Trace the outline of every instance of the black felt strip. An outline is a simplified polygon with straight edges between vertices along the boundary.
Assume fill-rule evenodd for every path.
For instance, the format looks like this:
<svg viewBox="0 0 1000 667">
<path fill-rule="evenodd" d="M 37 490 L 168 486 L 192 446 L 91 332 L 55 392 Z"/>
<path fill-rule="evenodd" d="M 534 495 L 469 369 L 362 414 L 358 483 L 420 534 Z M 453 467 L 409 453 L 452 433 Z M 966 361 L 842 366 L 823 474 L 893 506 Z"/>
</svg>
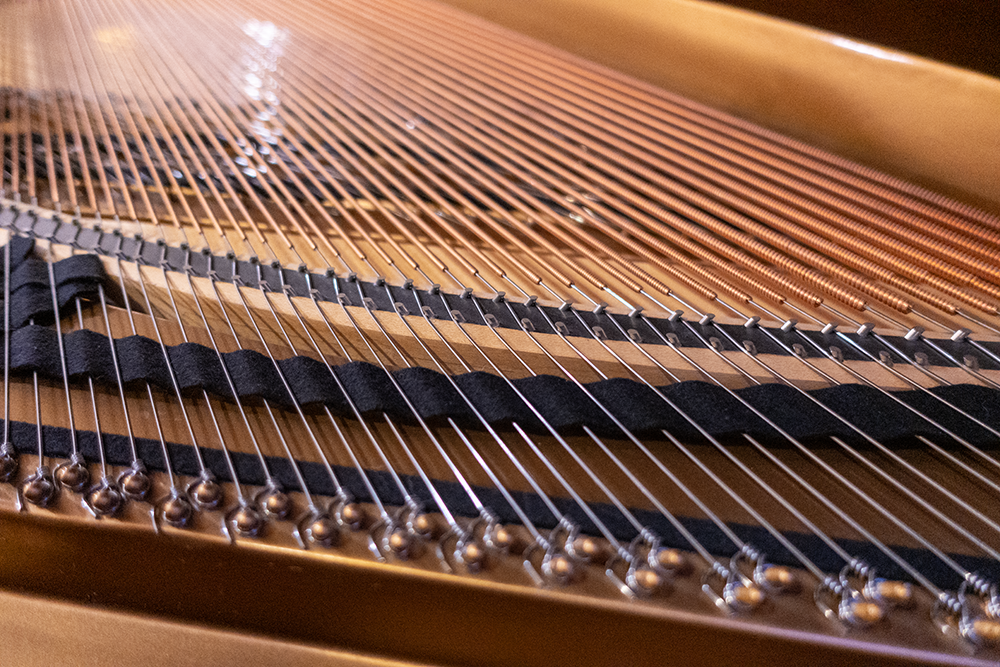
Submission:
<svg viewBox="0 0 1000 667">
<path fill-rule="evenodd" d="M 991 448 L 1000 443 L 989 431 L 922 391 L 893 392 L 902 403 L 867 385 L 851 384 L 804 392 L 781 384 L 768 384 L 736 390 L 734 395 L 717 385 L 696 381 L 681 382 L 654 390 L 638 382 L 619 378 L 587 384 L 583 389 L 566 379 L 545 375 L 513 380 L 513 386 L 502 378 L 478 371 L 451 378 L 426 368 L 402 369 L 389 374 L 377 365 L 355 361 L 332 368 L 361 414 L 387 414 L 403 421 L 414 417 L 403 395 L 425 420 L 452 418 L 467 426 L 482 427 L 469 402 L 488 423 L 506 427 L 515 422 L 527 430 L 543 433 L 552 428 L 563 433 L 587 427 L 602 435 L 623 436 L 615 421 L 636 434 L 654 434 L 664 430 L 681 439 L 699 439 L 704 433 L 722 439 L 748 434 L 765 443 L 779 444 L 787 442 L 768 420 L 790 435 L 807 443 L 833 435 L 860 444 L 866 435 L 888 445 L 903 446 L 918 435 L 931 437 L 944 446 L 952 444 L 947 434 L 905 406 L 910 405 L 923 411 L 944 428 L 976 446 Z M 214 350 L 193 342 L 167 348 L 179 387 L 186 392 L 207 391 L 223 399 L 233 398 L 222 361 L 241 399 L 264 399 L 288 409 L 294 405 L 286 380 L 300 406 L 326 405 L 337 415 L 351 415 L 350 405 L 325 363 L 304 356 L 281 360 L 278 369 L 269 357 L 249 349 L 217 355 Z M 61 378 L 57 336 L 51 328 L 31 324 L 13 332 L 11 367 L 15 373 L 37 372 L 48 377 Z M 90 330 L 64 334 L 68 371 L 73 378 L 90 377 L 103 384 L 116 382 L 108 338 Z M 159 343 L 134 335 L 116 342 L 125 383 L 147 382 L 172 392 L 171 378 Z M 1000 429 L 1000 391 L 975 385 L 959 385 L 929 390 L 993 428 Z"/>
<path fill-rule="evenodd" d="M 32 253 L 34 249 L 34 239 L 29 237 L 15 236 L 9 240 L 10 250 L 10 262 L 12 269 L 18 265 Z M 0 260 L 0 273 L 2 273 L 3 265 L 2 260 Z"/>
<path fill-rule="evenodd" d="M 209 277 L 212 269 L 217 280 L 231 281 L 235 271 L 248 287 L 257 287 L 258 267 L 254 262 L 186 252 L 182 249 L 119 236 L 112 233 L 75 226 L 70 222 L 7 209 L 0 209 L 0 216 L 26 234 L 38 232 L 40 237 L 66 243 L 104 255 L 134 258 L 156 265 L 165 256 L 169 270 L 180 271 L 191 270 L 196 276 Z M 569 335 L 591 338 L 591 330 L 580 324 L 575 315 L 569 316 L 553 306 L 527 307 L 515 302 L 509 304 L 517 317 L 511 317 L 506 304 L 496 304 L 489 299 L 476 297 L 462 298 L 421 291 L 421 299 L 433 317 L 450 321 L 452 308 L 467 322 L 481 322 L 480 310 L 496 317 L 495 326 L 518 329 L 521 324 L 540 331 L 550 330 L 545 317 L 566 325 Z M 703 347 L 702 342 L 684 325 L 653 317 L 639 318 L 605 312 L 599 315 L 581 311 L 580 315 L 589 327 L 599 327 L 611 340 L 624 340 L 614 321 L 624 328 L 635 341 L 653 345 L 665 344 L 661 336 L 675 334 L 680 347 Z M 826 350 L 835 345 L 848 360 L 862 360 L 866 358 L 839 336 L 844 336 L 874 356 L 890 352 L 883 342 L 853 333 L 829 334 L 805 330 L 788 335 L 774 327 L 769 333 L 786 342 L 796 343 L 800 334 L 815 340 Z M 336 281 L 351 305 L 361 306 L 361 294 L 371 299 L 371 308 L 394 312 L 394 300 L 411 305 L 406 288 L 390 287 L 394 298 L 387 298 L 384 287 L 355 279 Z M 339 300 L 331 275 L 311 274 L 308 283 L 303 273 L 285 269 L 284 274 L 293 296 L 310 297 L 306 284 L 310 284 L 317 298 L 327 301 Z M 763 353 L 783 355 L 791 353 L 755 330 L 735 325 L 719 324 L 697 329 L 714 337 L 718 332 L 716 326 L 729 332 L 739 342 L 750 341 Z M 971 354 L 983 369 L 1000 370 L 1000 363 L 963 342 L 940 339 L 933 341 L 958 359 Z M 899 336 L 884 335 L 880 338 L 909 355 L 918 350 L 927 354 L 932 363 L 943 363 L 944 359 L 921 341 L 912 343 Z M 261 271 L 270 285 L 279 285 L 278 271 L 266 265 Z M 1000 341 L 980 341 L 979 345 L 1000 356 Z M 23 249 L 31 239 L 16 239 L 18 252 L 31 252 Z M 896 353 L 889 353 L 895 362 L 904 362 Z M 730 342 L 723 340 L 724 347 L 731 348 Z M 807 356 L 815 356 L 815 352 L 807 350 Z"/>
<path fill-rule="evenodd" d="M 124 338 L 116 339 L 115 343 L 123 380 L 127 384 L 132 384 L 144 381 L 160 387 L 172 389 L 171 379 L 166 361 L 159 343 L 143 336 L 134 335 Z"/>
<path fill-rule="evenodd" d="M 895 551 L 939 587 L 954 590 L 960 583 L 956 574 L 927 550 L 892 546 Z M 769 532 L 758 526 L 730 522 L 729 526 L 740 538 L 764 551 L 771 562 L 795 566 L 800 564 Z M 814 534 L 784 530 L 783 535 L 824 571 L 836 572 L 844 565 Z M 679 516 L 679 520 L 710 552 L 724 556 L 737 550 L 714 524 L 703 518 Z M 838 543 L 851 554 L 875 566 L 880 575 L 895 579 L 907 579 L 906 573 L 880 551 L 867 542 L 839 539 Z M 640 508 L 631 508 L 638 521 L 661 536 L 665 545 L 685 549 L 691 547 L 676 529 L 660 514 Z M 477 512 L 462 486 L 454 481 L 432 480 L 433 485 L 451 511 L 460 516 L 476 517 Z M 635 529 L 612 504 L 590 502 L 589 507 L 618 540 L 629 541 L 635 537 Z M 555 528 L 556 520 L 538 496 L 532 493 L 513 491 L 512 496 L 530 520 L 540 529 Z M 324 465 L 299 460 L 297 464 L 312 494 L 333 496 L 336 491 Z M 233 451 L 232 459 L 241 483 L 262 486 L 266 480 L 256 455 Z M 480 500 L 504 523 L 517 523 L 519 518 L 496 488 L 472 487 Z M 108 463 L 125 467 L 132 463 L 130 443 L 124 435 L 106 434 L 101 437 Z M 178 474 L 194 476 L 200 473 L 194 447 L 170 442 L 168 449 L 174 469 Z M 382 501 L 390 505 L 402 505 L 403 499 L 388 471 L 366 470 L 366 474 Z M 67 458 L 71 447 L 68 429 L 47 426 L 42 429 L 46 456 Z M 360 501 L 371 501 L 361 475 L 354 467 L 333 466 L 338 481 L 351 496 Z M 11 422 L 11 440 L 18 452 L 29 455 L 37 451 L 36 427 L 30 423 Z M 157 441 L 140 438 L 135 441 L 139 457 L 150 470 L 163 472 L 165 468 L 161 445 Z M 953 559 L 970 571 L 976 571 L 994 579 L 1000 576 L 1000 566 L 990 559 L 950 553 Z M 578 523 L 585 532 L 596 535 L 596 529 L 581 508 L 569 498 L 551 497 L 552 501 L 561 512 Z M 267 457 L 269 470 L 287 490 L 298 490 L 297 479 L 287 458 Z M 428 512 L 437 509 L 431 495 L 417 476 L 398 475 L 404 487 Z M 202 448 L 207 468 L 220 480 L 231 481 L 230 473 L 221 450 Z M 97 434 L 79 430 L 77 436 L 81 453 L 92 462 L 99 457 Z"/>
<path fill-rule="evenodd" d="M 204 389 L 219 396 L 230 398 L 232 394 L 228 381 L 215 351 L 201 345 L 193 343 L 183 343 L 169 348 L 170 365 L 182 391 L 188 392 L 200 389 Z M 144 378 L 152 381 L 152 377 Z"/>
<path fill-rule="evenodd" d="M 325 405 L 335 414 L 350 415 L 353 407 L 363 414 L 385 414 L 405 420 L 417 415 L 426 420 L 452 419 L 469 426 L 482 426 L 477 414 L 492 425 L 508 426 L 514 423 L 533 432 L 566 431 L 587 427 L 602 435 L 622 436 L 620 426 L 637 435 L 665 431 L 681 439 L 696 439 L 706 434 L 722 439 L 748 434 L 770 444 L 786 443 L 779 430 L 805 442 L 836 436 L 858 443 L 869 437 L 887 444 L 903 445 L 921 434 L 948 446 L 947 434 L 905 406 L 910 405 L 962 439 L 980 447 L 997 446 L 994 434 L 923 391 L 899 392 L 891 396 L 867 386 L 852 384 L 805 392 L 776 383 L 742 389 L 733 394 L 711 383 L 683 382 L 655 390 L 630 379 L 610 379 L 580 387 L 566 379 L 544 375 L 508 381 L 488 373 L 474 372 L 449 378 L 425 367 L 399 370 L 390 375 L 377 366 L 363 362 L 346 363 L 332 369 L 351 399 L 344 395 L 325 363 L 301 356 L 275 362 L 254 350 L 241 350 L 221 355 L 199 344 L 187 343 L 168 348 L 169 366 L 158 343 L 135 335 L 115 342 L 125 383 L 150 383 L 172 391 L 171 367 L 182 392 L 207 391 L 223 399 L 232 399 L 231 383 L 240 399 L 263 399 L 283 407 Z M 18 373 L 36 372 L 58 380 L 62 374 L 55 331 L 42 325 L 53 315 L 47 265 L 31 255 L 32 241 L 15 237 L 11 244 L 12 312 L 11 369 Z M 64 336 L 68 372 L 73 379 L 91 378 L 102 383 L 116 382 L 109 340 L 93 331 L 75 331 Z M 53 264 L 60 307 L 95 294 L 105 276 L 100 259 L 94 255 L 75 255 Z M 1000 392 L 985 387 L 965 385 L 930 390 L 991 427 L 1000 429 Z M 368 294 L 355 285 L 355 300 Z M 34 317 L 36 325 L 23 325 Z"/>
<path fill-rule="evenodd" d="M 50 285 L 48 270 L 48 266 L 47 262 L 32 256 L 33 257 L 26 257 L 20 262 L 16 266 L 12 266 L 10 281 L 10 288 L 13 293 L 25 285 L 39 285 L 46 288 Z"/>
<path fill-rule="evenodd" d="M 11 243 L 10 315 L 12 329 L 20 328 L 33 319 L 39 323 L 50 323 L 53 319 L 52 295 L 47 263 L 30 255 L 34 241 L 16 236 Z M 59 309 L 62 313 L 79 298 L 90 298 L 97 294 L 98 286 L 107 277 L 99 258 L 93 255 L 75 255 L 53 263 Z M 4 306 L 0 293 L 0 309 Z M 0 318 L 0 331 L 4 325 Z"/>
</svg>

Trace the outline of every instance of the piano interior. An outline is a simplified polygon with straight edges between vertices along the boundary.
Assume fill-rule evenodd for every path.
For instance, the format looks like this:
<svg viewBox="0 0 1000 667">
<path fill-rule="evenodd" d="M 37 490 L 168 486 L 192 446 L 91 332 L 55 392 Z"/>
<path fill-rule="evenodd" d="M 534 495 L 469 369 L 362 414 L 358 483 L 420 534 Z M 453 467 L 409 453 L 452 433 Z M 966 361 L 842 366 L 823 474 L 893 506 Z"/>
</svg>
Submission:
<svg viewBox="0 0 1000 667">
<path fill-rule="evenodd" d="M 3 435 L 0 445 L 0 603 L 12 664 L 90 664 L 577 665 L 840 663 L 994 664 L 1000 642 L 1000 517 L 993 510 L 1000 487 L 1000 141 L 998 80 L 704 2 L 483 2 L 414 0 L 10 0 L 0 5 L 0 232 L 3 238 Z"/>
</svg>

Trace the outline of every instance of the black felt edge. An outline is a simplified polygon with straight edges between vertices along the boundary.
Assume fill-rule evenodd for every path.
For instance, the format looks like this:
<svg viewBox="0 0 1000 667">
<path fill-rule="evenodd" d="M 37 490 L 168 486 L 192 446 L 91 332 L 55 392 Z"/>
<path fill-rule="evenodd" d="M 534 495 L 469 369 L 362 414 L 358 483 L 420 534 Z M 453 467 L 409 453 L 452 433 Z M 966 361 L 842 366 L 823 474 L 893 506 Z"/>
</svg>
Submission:
<svg viewBox="0 0 1000 667">
<path fill-rule="evenodd" d="M 257 288 L 259 274 L 263 273 L 269 287 L 276 289 L 280 280 L 274 267 L 260 267 L 256 261 L 222 257 L 123 237 L 116 231 L 90 230 L 60 216 L 45 217 L 31 211 L 20 211 L 15 207 L 0 209 L 0 226 L 15 225 L 22 233 L 66 243 L 107 256 L 117 256 L 131 260 L 139 256 L 148 264 L 158 265 L 163 258 L 169 271 L 190 271 L 197 277 L 208 277 L 211 272 L 219 280 L 233 281 L 233 265 L 245 286 Z M 560 323 L 563 335 L 591 338 L 593 326 L 609 341 L 628 340 L 609 318 L 613 318 L 627 332 L 636 332 L 643 344 L 664 345 L 664 341 L 649 329 L 650 323 L 664 333 L 678 333 L 678 347 L 704 347 L 703 343 L 686 330 L 678 332 L 667 319 L 644 316 L 641 320 L 622 314 L 579 312 L 586 325 L 556 307 L 540 305 L 551 321 Z M 905 361 L 883 345 L 874 343 L 873 339 L 850 332 L 828 335 L 800 329 L 802 333 L 828 350 L 834 346 L 846 360 L 864 361 L 869 359 L 855 348 L 864 349 L 878 359 L 879 352 L 886 352 L 897 362 Z M 506 305 L 487 298 L 449 294 L 447 298 L 450 309 L 472 324 L 481 320 L 476 304 L 496 319 L 495 326 L 513 329 L 519 328 Z M 395 304 L 403 300 L 389 297 L 383 285 L 354 279 L 340 281 L 341 293 L 346 294 L 350 305 L 361 306 L 363 294 L 372 310 L 396 312 Z M 709 328 L 717 327 L 733 336 L 740 345 L 750 341 L 758 353 L 789 356 L 791 345 L 781 346 L 759 332 L 766 328 L 714 323 Z M 928 339 L 944 349 L 974 356 L 984 370 L 1000 370 L 1000 364 L 970 346 L 956 351 L 963 343 L 945 339 Z M 537 331 L 547 332 L 550 328 L 538 310 L 512 301 L 513 311 Z M 450 321 L 451 316 L 438 295 L 421 290 L 421 299 L 432 317 Z M 309 273 L 318 300 L 337 301 L 328 275 Z M 292 296 L 308 297 L 301 271 L 283 269 Z M 882 336 L 890 345 L 912 356 L 915 345 L 901 336 Z M 932 363 L 947 363 L 926 344 L 919 347 Z M 1000 358 L 1000 342 L 977 342 Z M 780 328 L 766 327 L 779 341 L 789 338 Z M 804 345 L 807 357 L 819 357 L 815 349 Z M 394 297 L 405 288 L 393 286 L 391 290 Z M 723 338 L 722 343 L 728 349 L 732 344 Z M 850 338 L 851 344 L 846 343 L 840 336 Z"/>
<path fill-rule="evenodd" d="M 628 379 L 607 379 L 581 386 L 554 376 L 543 375 L 510 380 L 479 371 L 451 377 L 421 366 L 389 372 L 370 363 L 352 362 L 331 367 L 322 361 L 298 356 L 277 361 L 249 349 L 222 354 L 190 342 L 167 349 L 171 371 L 159 345 L 146 337 L 132 336 L 115 340 L 122 379 L 126 384 L 149 383 L 167 390 L 208 391 L 225 400 L 233 399 L 232 388 L 242 400 L 264 399 L 284 407 L 325 406 L 336 414 L 385 413 L 406 420 L 424 419 L 431 422 L 452 419 L 472 427 L 519 425 L 532 432 L 575 432 L 587 428 L 614 438 L 629 432 L 657 437 L 662 431 L 683 439 L 726 438 L 747 434 L 778 447 L 793 439 L 808 443 L 836 436 L 863 446 L 873 440 L 904 447 L 918 436 L 929 436 L 949 447 L 957 440 L 990 449 L 998 445 L 991 431 L 979 423 L 1000 427 L 1000 393 L 984 387 L 964 385 L 891 393 L 855 383 L 806 392 L 776 383 L 730 390 L 694 380 L 653 389 Z M 71 377 L 115 384 L 109 338 L 87 329 L 66 334 L 60 344 L 55 332 L 45 326 L 26 325 L 28 318 L 51 313 L 46 263 L 31 256 L 32 239 L 17 236 L 11 244 L 11 277 L 25 285 L 10 296 L 21 315 L 12 333 L 9 366 L 13 373 L 37 373 L 59 380 L 64 370 L 57 362 L 59 346 L 66 351 L 66 369 Z M 95 285 L 108 278 L 96 254 L 77 254 L 53 264 L 61 304 L 78 296 L 92 296 Z M 342 298 L 375 303 L 383 301 L 400 312 L 421 308 L 422 300 L 407 287 L 395 289 L 383 282 L 370 292 L 357 282 L 333 280 Z M 285 268 L 257 265 L 239 280 L 257 279 L 286 286 L 295 278 Z M 677 332 L 685 329 L 704 338 L 715 332 L 708 324 L 673 323 Z M 168 246 L 160 246 L 160 256 L 168 263 Z M 182 254 L 179 261 L 190 267 L 192 257 Z"/>
<path fill-rule="evenodd" d="M 211 348 L 190 342 L 168 347 L 169 368 L 159 342 L 137 335 L 114 340 L 122 380 L 128 387 L 148 383 L 170 393 L 176 384 L 183 392 L 207 391 L 223 400 L 233 400 L 230 381 L 241 401 L 265 400 L 283 408 L 329 409 L 333 414 L 386 414 L 412 423 L 419 417 L 433 424 L 449 419 L 478 430 L 487 424 L 505 429 L 515 423 L 532 433 L 578 433 L 588 428 L 605 437 L 624 437 L 622 430 L 655 438 L 666 432 L 682 440 L 697 441 L 708 435 L 723 440 L 747 434 L 768 445 L 787 446 L 789 436 L 809 446 L 835 436 L 864 448 L 870 438 L 891 447 L 911 447 L 918 436 L 931 437 L 942 447 L 956 447 L 955 438 L 984 449 L 995 449 L 1000 442 L 991 431 L 946 405 L 950 403 L 993 429 L 1000 428 L 1000 391 L 976 385 L 953 385 L 922 391 L 885 392 L 857 383 L 804 391 L 777 382 L 731 390 L 710 383 L 688 380 L 653 389 L 632 379 L 610 378 L 579 386 L 561 377 L 541 375 L 510 380 L 482 371 L 449 376 L 421 366 L 390 371 L 360 360 L 331 365 L 305 355 L 276 360 L 248 348 L 221 355 Z M 51 327 L 28 324 L 11 332 L 9 369 L 16 375 L 35 373 L 57 380 L 62 379 L 58 335 Z M 110 340 L 104 334 L 84 329 L 62 335 L 70 379 L 88 378 L 117 390 Z"/>
</svg>

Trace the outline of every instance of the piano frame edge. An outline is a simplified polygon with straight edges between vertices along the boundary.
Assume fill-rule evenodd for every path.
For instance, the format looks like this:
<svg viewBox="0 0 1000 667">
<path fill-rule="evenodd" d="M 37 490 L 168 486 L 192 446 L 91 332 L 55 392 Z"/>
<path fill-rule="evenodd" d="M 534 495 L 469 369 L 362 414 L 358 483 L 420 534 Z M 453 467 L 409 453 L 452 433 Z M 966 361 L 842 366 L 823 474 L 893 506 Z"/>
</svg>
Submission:
<svg viewBox="0 0 1000 667">
<path fill-rule="evenodd" d="M 36 510 L 19 513 L 5 501 L 0 508 L 0 616 L 9 630 L 43 624 L 30 632 L 57 641 L 62 664 L 72 665 L 74 637 L 90 618 L 104 623 L 82 646 L 107 633 L 149 664 L 199 664 L 228 645 L 237 652 L 226 660 L 253 650 L 252 664 L 288 648 L 286 664 L 328 664 L 340 667 L 451 665 L 546 667 L 586 665 L 660 665 L 666 657 L 681 664 L 799 664 L 818 661 L 826 665 L 994 664 L 970 652 L 962 656 L 960 640 L 952 638 L 959 653 L 939 653 L 862 640 L 851 636 L 782 628 L 743 618 L 533 588 L 409 567 L 389 567 L 337 551 L 317 553 L 284 547 L 281 535 L 236 547 L 221 537 L 198 531 L 154 533 L 150 522 L 97 520 L 77 512 L 72 516 Z M 22 639 L 9 650 L 30 662 L 39 656 Z M 687 576 L 677 583 L 696 590 L 698 577 Z M 155 626 L 162 621 L 165 635 L 156 635 Z M 782 616 L 802 614 L 799 605 Z M 107 562 L 95 568 L 95 555 Z"/>
<path fill-rule="evenodd" d="M 142 665 L 146 667 L 172 667 L 207 664 L 217 667 L 244 667 L 249 664 L 288 665 L 308 665 L 318 667 L 420 667 L 414 663 L 405 663 L 280 640 L 272 637 L 233 632 L 213 627 L 168 621 L 164 619 L 65 602 L 33 595 L 0 591 L 0 613 L 5 629 L 3 664 L 9 667 L 24 667 L 47 664 L 75 667 L 104 667 L 109 664 Z"/>
<path fill-rule="evenodd" d="M 860 162 L 999 214 L 1000 206 L 1000 127 L 995 110 L 1000 107 L 1000 79 L 786 21 L 704 0 L 518 0 L 499 3 L 482 0 L 440 0 L 447 4 L 600 64 Z"/>
</svg>

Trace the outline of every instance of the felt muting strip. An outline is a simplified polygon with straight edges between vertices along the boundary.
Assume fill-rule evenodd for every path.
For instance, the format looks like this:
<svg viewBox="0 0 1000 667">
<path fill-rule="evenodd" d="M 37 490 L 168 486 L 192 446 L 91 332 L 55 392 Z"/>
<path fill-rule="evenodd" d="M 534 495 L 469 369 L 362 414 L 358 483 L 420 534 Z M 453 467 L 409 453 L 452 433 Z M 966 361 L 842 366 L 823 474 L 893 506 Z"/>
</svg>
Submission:
<svg viewBox="0 0 1000 667">
<path fill-rule="evenodd" d="M 13 237 L 10 242 L 10 319 L 11 329 L 17 329 L 26 325 L 32 320 L 45 324 L 53 322 L 53 306 L 48 263 L 32 255 L 34 240 L 23 237 Z M 107 279 L 100 257 L 89 254 L 79 254 L 57 261 L 52 264 L 60 313 L 64 313 L 78 299 L 91 298 L 97 294 L 98 286 Z M 0 309 L 2 309 L 4 294 L 0 293 Z M 5 324 L 0 316 L 0 331 Z M 0 260 L 0 276 L 4 265 Z"/>
<path fill-rule="evenodd" d="M 653 389 L 635 380 L 616 378 L 586 384 L 586 391 L 568 380 L 546 374 L 511 381 L 479 371 L 449 377 L 430 369 L 418 367 L 388 372 L 373 364 L 357 361 L 331 367 L 361 414 L 386 414 L 404 420 L 414 417 L 397 386 L 426 420 L 451 418 L 470 427 L 481 426 L 465 399 L 492 425 L 505 426 L 515 423 L 536 433 L 546 433 L 547 425 L 563 433 L 588 427 L 603 436 L 623 436 L 601 405 L 634 434 L 655 434 L 664 430 L 681 439 L 699 440 L 702 436 L 694 423 L 711 435 L 722 439 L 748 434 L 767 444 L 781 445 L 786 439 L 739 399 L 752 406 L 789 435 L 804 441 L 818 441 L 833 435 L 852 442 L 862 442 L 858 432 L 830 413 L 829 409 L 872 438 L 887 444 L 910 445 L 915 436 L 926 436 L 946 445 L 951 438 L 906 406 L 911 406 L 970 444 L 990 448 L 999 443 L 992 433 L 935 398 L 944 399 L 992 428 L 1000 429 L 1000 391 L 979 385 L 959 385 L 886 393 L 866 385 L 848 384 L 804 392 L 778 383 L 736 389 L 735 396 L 719 386 L 699 381 L 686 381 Z M 199 392 L 203 389 L 222 399 L 233 399 L 223 362 L 241 399 L 261 398 L 290 409 L 294 404 L 281 378 L 286 378 L 298 403 L 305 407 L 325 405 L 336 415 L 352 415 L 350 404 L 325 363 L 303 355 L 276 361 L 258 352 L 245 349 L 220 355 L 196 342 L 167 347 L 171 367 L 183 392 Z M 113 386 L 116 380 L 109 338 L 87 329 L 63 334 L 68 372 L 73 379 L 87 378 Z M 61 379 L 57 334 L 48 327 L 29 325 L 14 331 L 11 338 L 11 370 L 15 373 L 39 373 L 47 377 Z M 159 343 L 137 335 L 114 341 L 125 383 L 148 383 L 172 391 L 170 371 Z"/>
<path fill-rule="evenodd" d="M 89 251 L 91 259 L 73 261 L 96 262 L 98 254 L 107 257 L 127 257 L 175 272 L 258 288 L 262 280 L 271 286 L 284 285 L 290 295 L 358 306 L 364 302 L 372 310 L 395 313 L 399 303 L 410 313 L 426 312 L 432 318 L 449 322 L 455 314 L 468 322 L 481 322 L 484 313 L 491 318 L 491 327 L 519 330 L 525 321 L 536 331 L 550 331 L 550 322 L 558 322 L 566 336 L 592 338 L 597 327 L 608 340 L 624 342 L 635 340 L 651 346 L 665 345 L 666 335 L 680 348 L 703 348 L 706 340 L 723 332 L 733 340 L 719 339 L 720 349 L 738 353 L 744 343 L 752 343 L 759 354 L 789 356 L 793 345 L 804 343 L 802 336 L 809 339 L 804 356 L 823 359 L 823 354 L 812 349 L 814 344 L 824 351 L 835 346 L 846 361 L 866 361 L 886 354 L 895 363 L 907 363 L 918 352 L 927 356 L 930 365 L 950 365 L 951 359 L 972 355 L 983 369 L 999 370 L 1000 341 L 977 340 L 978 351 L 964 341 L 929 337 L 934 347 L 884 331 L 878 339 L 853 332 L 786 331 L 761 324 L 754 327 L 716 322 L 704 326 L 693 321 L 677 322 L 654 316 L 635 317 L 605 311 L 599 314 L 581 310 L 569 315 L 554 306 L 537 305 L 529 307 L 515 301 L 495 301 L 489 297 L 447 298 L 447 306 L 439 294 L 414 287 L 387 287 L 355 278 L 333 282 L 330 276 L 201 253 L 88 228 L 85 234 L 70 222 L 29 216 L 27 234 L 38 224 L 45 224 L 44 238 L 72 239 L 77 248 Z M 30 243 L 30 239 L 19 238 L 21 244 Z M 108 288 L 109 297 L 118 290 Z M 24 316 L 13 321 L 28 322 Z M 102 275 L 103 267 L 95 267 Z"/>
<path fill-rule="evenodd" d="M 888 545 L 936 585 L 948 591 L 960 583 L 953 571 L 931 552 L 923 549 Z M 742 539 L 767 552 L 769 562 L 793 566 L 800 564 L 776 538 L 760 526 L 729 522 L 729 526 Z M 836 539 L 843 548 L 876 568 L 881 577 L 908 580 L 906 573 L 880 550 L 864 540 Z M 838 571 L 844 563 L 815 535 L 794 531 L 781 531 L 785 537 L 824 571 Z M 733 545 L 711 521 L 700 517 L 678 516 L 679 521 L 712 553 L 730 553 Z M 661 537 L 665 546 L 686 549 L 691 547 L 671 523 L 658 513 L 640 508 L 629 508 L 638 520 Z M 475 517 L 478 513 L 462 486 L 455 481 L 431 480 L 433 486 L 450 510 L 458 516 Z M 528 518 L 540 529 L 554 528 L 557 522 L 540 497 L 531 492 L 510 490 L 511 495 Z M 629 542 L 637 532 L 617 508 L 608 503 L 591 502 L 587 505 L 617 539 Z M 317 462 L 295 461 L 312 494 L 332 496 L 336 493 L 325 466 Z M 232 461 L 242 484 L 263 485 L 267 479 L 256 454 L 231 452 Z M 519 518 L 496 488 L 473 486 L 476 496 L 504 523 L 519 523 Z M 393 478 L 387 471 L 364 469 L 365 474 L 382 501 L 390 505 L 402 505 L 404 500 Z M 167 443 L 173 469 L 181 475 L 198 476 L 201 472 L 193 445 Z M 125 435 L 100 434 L 108 464 L 122 466 L 132 465 L 130 441 Z M 333 469 L 342 488 L 354 499 L 363 502 L 372 500 L 357 468 L 334 465 Z M 70 432 L 65 428 L 45 426 L 43 430 L 44 451 L 48 457 L 67 458 L 71 450 Z M 14 421 L 11 425 L 11 440 L 18 452 L 29 456 L 37 451 L 37 430 L 33 424 Z M 297 478 L 287 457 L 269 457 L 265 459 L 273 479 L 290 491 L 299 490 Z M 550 497 L 558 510 L 578 524 L 585 533 L 596 534 L 597 528 L 572 498 Z M 166 469 L 159 441 L 137 438 L 136 447 L 140 459 L 148 469 L 161 472 Z M 438 508 L 424 483 L 415 475 L 398 474 L 398 478 L 410 495 L 428 512 Z M 1000 575 L 1000 564 L 989 559 L 961 554 L 948 554 L 966 569 L 994 578 Z M 203 447 L 202 454 L 206 466 L 220 481 L 232 481 L 222 451 Z M 95 460 L 100 456 L 98 434 L 88 431 L 77 431 L 79 451 L 86 459 Z"/>
<path fill-rule="evenodd" d="M 849 384 L 806 392 L 776 383 L 735 390 L 736 396 L 710 383 L 688 381 L 653 389 L 637 381 L 617 378 L 587 384 L 585 390 L 565 379 L 544 374 L 512 381 L 484 372 L 470 372 L 449 378 L 434 370 L 418 367 L 392 371 L 392 379 L 381 367 L 365 362 L 350 362 L 332 368 L 361 414 L 386 414 L 405 420 L 414 417 L 397 385 L 422 418 L 429 420 L 451 418 L 469 427 L 481 426 L 468 402 L 493 426 L 516 424 L 535 433 L 545 433 L 550 427 L 562 433 L 586 427 L 611 438 L 623 435 L 602 407 L 634 434 L 653 434 L 664 430 L 681 439 L 700 439 L 702 432 L 721 439 L 746 434 L 768 444 L 782 444 L 786 439 L 750 408 L 747 403 L 790 436 L 807 442 L 834 436 L 857 443 L 865 441 L 858 431 L 887 444 L 911 444 L 915 436 L 931 437 L 948 445 L 950 437 L 906 406 L 910 406 L 972 445 L 994 447 L 997 437 L 933 396 L 943 399 L 992 428 L 1000 428 L 1000 391 L 977 385 L 959 385 L 886 393 L 866 385 Z M 261 398 L 290 409 L 296 400 L 303 407 L 325 405 L 338 415 L 352 415 L 350 404 L 325 363 L 302 355 L 277 361 L 248 349 L 222 354 L 194 342 L 167 347 L 170 363 L 182 392 L 207 391 L 225 400 L 233 398 L 223 362 L 240 399 Z M 33 240 L 15 236 L 11 241 L 11 370 L 15 373 L 37 373 L 60 380 L 62 374 L 56 332 L 44 326 L 25 324 L 32 318 L 44 323 L 53 316 L 47 263 L 33 256 Z M 92 331 L 80 330 L 63 335 L 68 371 L 73 379 L 88 378 L 111 385 L 117 381 L 108 337 Z M 149 383 L 169 391 L 173 386 L 161 345 L 140 335 L 115 340 L 120 369 L 125 383 Z M 106 276 L 99 257 L 82 253 L 52 264 L 60 308 L 95 294 Z M 293 394 L 287 392 L 282 376 L 287 380 Z"/>
</svg>

